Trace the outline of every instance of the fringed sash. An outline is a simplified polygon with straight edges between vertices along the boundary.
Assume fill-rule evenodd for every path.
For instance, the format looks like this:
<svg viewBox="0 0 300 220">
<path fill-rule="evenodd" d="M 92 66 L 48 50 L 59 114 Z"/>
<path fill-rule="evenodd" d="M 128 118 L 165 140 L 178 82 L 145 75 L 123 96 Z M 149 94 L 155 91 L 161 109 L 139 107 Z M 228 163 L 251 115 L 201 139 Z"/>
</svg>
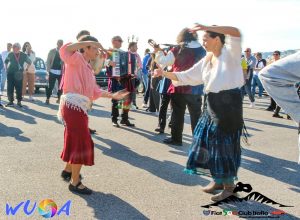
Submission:
<svg viewBox="0 0 300 220">
<path fill-rule="evenodd" d="M 73 93 L 65 93 L 67 94 L 62 95 L 60 99 L 59 109 L 57 115 L 58 119 L 64 123 L 63 117 L 62 114 L 62 109 L 64 105 L 69 108 L 79 111 L 83 111 L 86 115 L 87 113 L 87 111 L 91 109 L 91 107 L 92 103 L 88 97 L 79 94 Z"/>
</svg>

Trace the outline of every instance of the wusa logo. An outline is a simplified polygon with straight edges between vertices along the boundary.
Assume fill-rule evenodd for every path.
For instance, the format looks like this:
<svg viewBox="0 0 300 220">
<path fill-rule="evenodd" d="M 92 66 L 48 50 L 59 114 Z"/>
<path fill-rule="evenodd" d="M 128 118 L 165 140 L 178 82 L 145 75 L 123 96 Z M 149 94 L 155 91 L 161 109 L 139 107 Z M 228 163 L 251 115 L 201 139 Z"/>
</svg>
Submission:
<svg viewBox="0 0 300 220">
<path fill-rule="evenodd" d="M 40 202 L 38 209 L 39 214 L 45 218 L 51 218 L 55 215 L 57 211 L 57 207 L 56 203 L 52 200 L 51 199 L 47 199 Z M 48 206 L 50 206 L 51 210 L 51 211 L 48 212 L 46 211 Z"/>
<path fill-rule="evenodd" d="M 63 213 L 67 216 L 71 215 L 70 214 L 71 204 L 71 200 L 68 200 L 58 211 L 58 207 L 57 205 L 53 200 L 49 199 L 44 199 L 46 200 L 42 200 L 39 204 L 38 209 L 39 214 L 45 218 L 51 218 L 55 216 L 55 215 L 59 216 L 63 214 Z M 6 205 L 6 216 L 11 216 L 9 215 L 15 216 L 21 208 L 23 205 L 23 212 L 28 216 L 32 215 L 36 209 L 37 208 L 37 204 L 35 201 L 32 206 L 31 204 L 31 200 L 26 200 L 28 201 L 21 202 L 16 206 L 15 207 L 11 206 L 8 202 Z"/>
</svg>

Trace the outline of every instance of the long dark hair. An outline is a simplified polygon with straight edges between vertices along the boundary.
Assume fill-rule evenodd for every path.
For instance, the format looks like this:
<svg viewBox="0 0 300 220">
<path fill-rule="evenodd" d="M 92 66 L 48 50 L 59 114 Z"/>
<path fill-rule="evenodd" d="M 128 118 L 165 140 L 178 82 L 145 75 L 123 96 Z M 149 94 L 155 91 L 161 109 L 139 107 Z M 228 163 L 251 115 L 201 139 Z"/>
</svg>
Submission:
<svg viewBox="0 0 300 220">
<path fill-rule="evenodd" d="M 177 36 L 177 44 L 188 43 L 192 41 L 194 41 L 198 40 L 198 36 L 197 33 L 191 33 L 189 28 L 185 28 L 181 30 Z"/>
<path fill-rule="evenodd" d="M 177 45 L 178 43 L 180 48 L 179 50 L 176 59 L 179 60 L 184 60 L 184 56 L 185 56 L 183 52 L 184 52 L 186 47 L 187 47 L 188 43 L 193 42 L 191 41 L 196 41 L 198 40 L 198 36 L 197 33 L 191 33 L 189 28 L 185 28 L 181 30 L 177 36 Z"/>
<path fill-rule="evenodd" d="M 220 37 L 219 38 L 220 40 L 223 45 L 225 44 L 225 35 L 220 33 L 210 31 L 206 31 L 207 34 L 212 38 Z"/>
<path fill-rule="evenodd" d="M 26 51 L 26 46 L 27 44 L 32 45 L 28 42 L 26 42 L 23 44 L 22 51 L 23 52 L 25 53 Z"/>
</svg>

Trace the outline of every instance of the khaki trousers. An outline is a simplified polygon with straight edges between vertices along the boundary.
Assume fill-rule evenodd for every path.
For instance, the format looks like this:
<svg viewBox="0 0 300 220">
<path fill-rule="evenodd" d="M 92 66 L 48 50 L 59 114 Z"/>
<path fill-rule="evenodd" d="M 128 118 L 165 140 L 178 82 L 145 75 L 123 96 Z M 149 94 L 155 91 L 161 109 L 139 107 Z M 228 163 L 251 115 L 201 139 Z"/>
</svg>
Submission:
<svg viewBox="0 0 300 220">
<path fill-rule="evenodd" d="M 34 85 L 35 81 L 35 75 L 36 74 L 32 73 L 25 72 L 23 76 L 23 80 L 22 95 L 23 97 L 26 93 L 27 84 L 28 86 L 29 95 L 32 96 L 34 93 L 35 83 Z"/>
</svg>

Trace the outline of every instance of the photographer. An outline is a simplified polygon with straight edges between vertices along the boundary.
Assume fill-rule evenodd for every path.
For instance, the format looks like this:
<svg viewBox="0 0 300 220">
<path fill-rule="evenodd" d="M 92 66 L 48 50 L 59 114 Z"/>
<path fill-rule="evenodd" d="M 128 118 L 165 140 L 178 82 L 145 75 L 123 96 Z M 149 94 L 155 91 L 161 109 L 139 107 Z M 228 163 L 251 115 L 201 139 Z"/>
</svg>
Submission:
<svg viewBox="0 0 300 220">
<path fill-rule="evenodd" d="M 5 65 L 7 70 L 7 94 L 9 102 L 6 106 L 8 107 L 14 105 L 13 100 L 14 102 L 14 89 L 16 89 L 17 101 L 17 106 L 22 107 L 21 101 L 22 99 L 22 87 L 23 81 L 24 63 L 28 63 L 28 67 L 32 62 L 28 56 L 24 53 L 20 51 L 21 47 L 22 46 L 18 43 L 14 43 L 16 44 L 13 44 L 13 52 L 10 52 L 7 57 L 5 61 Z M 28 71 L 27 68 L 26 71 Z"/>
</svg>

